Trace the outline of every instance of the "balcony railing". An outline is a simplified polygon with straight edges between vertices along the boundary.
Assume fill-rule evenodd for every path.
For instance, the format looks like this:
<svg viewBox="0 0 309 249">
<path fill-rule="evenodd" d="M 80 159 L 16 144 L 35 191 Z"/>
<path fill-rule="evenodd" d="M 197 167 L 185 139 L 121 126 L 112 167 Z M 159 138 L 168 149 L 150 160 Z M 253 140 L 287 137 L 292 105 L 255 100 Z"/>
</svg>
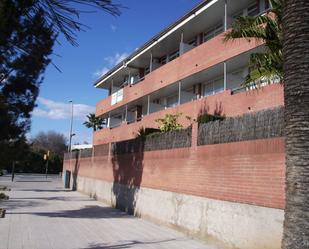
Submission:
<svg viewBox="0 0 309 249">
<path fill-rule="evenodd" d="M 224 34 L 221 34 L 199 46 L 191 50 L 165 65 L 160 67 L 144 77 L 143 81 L 138 84 L 126 86 L 123 89 L 123 100 L 111 106 L 111 97 L 109 96 L 107 101 L 102 101 L 97 104 L 96 115 L 99 116 L 107 113 L 119 107 L 139 99 L 167 86 L 179 81 L 192 75 L 228 60 L 231 58 L 255 48 L 262 44 L 256 41 L 248 42 L 244 39 L 240 39 L 236 41 L 225 43 L 222 42 Z M 202 53 L 206 56 L 201 56 Z"/>
</svg>

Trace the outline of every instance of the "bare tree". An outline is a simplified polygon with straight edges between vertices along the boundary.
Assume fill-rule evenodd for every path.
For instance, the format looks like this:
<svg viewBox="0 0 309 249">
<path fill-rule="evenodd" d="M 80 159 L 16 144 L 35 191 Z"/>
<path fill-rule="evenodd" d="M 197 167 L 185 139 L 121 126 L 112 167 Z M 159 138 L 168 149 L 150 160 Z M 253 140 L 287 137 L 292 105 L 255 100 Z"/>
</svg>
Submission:
<svg viewBox="0 0 309 249">
<path fill-rule="evenodd" d="M 33 148 L 37 150 L 41 150 L 50 151 L 57 155 L 62 156 L 64 152 L 65 152 L 67 147 L 66 143 L 67 141 L 64 135 L 60 133 L 58 133 L 54 131 L 50 131 L 46 132 L 40 132 L 31 140 Z"/>
</svg>

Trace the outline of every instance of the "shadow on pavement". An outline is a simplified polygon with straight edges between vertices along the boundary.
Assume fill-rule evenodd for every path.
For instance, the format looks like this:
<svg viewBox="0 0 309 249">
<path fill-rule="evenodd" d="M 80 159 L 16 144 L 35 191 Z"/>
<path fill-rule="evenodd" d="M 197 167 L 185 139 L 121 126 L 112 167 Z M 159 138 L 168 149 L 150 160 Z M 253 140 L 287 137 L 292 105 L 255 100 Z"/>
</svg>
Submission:
<svg viewBox="0 0 309 249">
<path fill-rule="evenodd" d="M 38 192 L 69 192 L 72 190 L 65 190 L 61 188 L 62 189 L 18 189 L 18 191 L 23 191 Z"/>
<path fill-rule="evenodd" d="M 10 198 L 10 200 L 39 200 L 56 201 L 77 201 L 75 200 L 81 201 L 86 200 L 84 201 L 89 201 L 88 199 L 84 198 L 85 199 L 80 198 L 68 197 L 22 197 L 18 198 Z"/>
<path fill-rule="evenodd" d="M 16 180 L 16 182 L 53 182 L 50 180 Z"/>
<path fill-rule="evenodd" d="M 9 210 L 14 210 L 19 208 L 23 208 L 34 207 L 42 206 L 43 204 L 37 201 L 27 201 L 15 200 L 12 198 L 9 199 L 9 200 L 1 202 L 1 206 L 4 207 Z M 7 211 L 7 215 L 9 213 L 11 213 Z"/>
<path fill-rule="evenodd" d="M 109 207 L 103 207 L 94 205 L 90 205 L 83 208 L 75 210 L 68 210 L 56 212 L 6 212 L 9 214 L 29 214 L 33 215 L 49 217 L 54 218 L 77 218 L 98 219 L 102 218 L 106 219 L 111 218 L 131 218 L 133 217 L 129 215 L 116 209 Z"/>
<path fill-rule="evenodd" d="M 155 244 L 168 242 L 177 240 L 175 239 L 165 239 L 167 240 L 162 240 L 145 242 L 136 240 L 130 241 L 124 241 L 118 244 L 113 245 L 101 244 L 90 244 L 89 247 L 82 249 L 121 249 L 130 248 L 133 246 L 138 245 L 142 245 Z"/>
</svg>

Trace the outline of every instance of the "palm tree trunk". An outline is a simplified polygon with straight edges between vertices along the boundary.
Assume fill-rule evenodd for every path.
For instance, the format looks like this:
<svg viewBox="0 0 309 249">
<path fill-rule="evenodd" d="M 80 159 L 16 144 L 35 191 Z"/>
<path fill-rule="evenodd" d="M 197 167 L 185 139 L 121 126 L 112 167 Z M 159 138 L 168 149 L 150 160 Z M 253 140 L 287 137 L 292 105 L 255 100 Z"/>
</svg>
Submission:
<svg viewBox="0 0 309 249">
<path fill-rule="evenodd" d="M 284 42 L 283 46 L 284 70 L 284 76 L 285 92 L 284 90 L 285 106 L 286 138 L 286 202 L 284 228 L 282 244 L 283 249 L 309 249 L 309 0 L 285 0 L 283 20 L 283 36 Z"/>
</svg>

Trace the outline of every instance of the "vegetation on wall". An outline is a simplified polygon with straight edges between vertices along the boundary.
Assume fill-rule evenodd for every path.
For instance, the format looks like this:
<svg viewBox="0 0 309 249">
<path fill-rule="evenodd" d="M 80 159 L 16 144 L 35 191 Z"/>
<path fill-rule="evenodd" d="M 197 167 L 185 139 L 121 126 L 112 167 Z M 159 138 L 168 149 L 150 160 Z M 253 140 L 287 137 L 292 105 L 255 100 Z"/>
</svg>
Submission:
<svg viewBox="0 0 309 249">
<path fill-rule="evenodd" d="M 224 116 L 214 115 L 209 114 L 205 113 L 206 114 L 202 114 L 198 116 L 197 121 L 198 124 L 202 124 L 210 122 L 219 120 L 220 121 L 225 119 L 225 117 Z"/>
<path fill-rule="evenodd" d="M 164 114 L 166 115 L 162 118 L 156 119 L 155 122 L 157 122 L 159 124 L 159 128 L 161 132 L 166 132 L 178 130 L 182 129 L 184 127 L 179 123 L 178 119 L 181 115 L 182 117 L 182 113 L 178 113 L 176 114 Z"/>
</svg>

